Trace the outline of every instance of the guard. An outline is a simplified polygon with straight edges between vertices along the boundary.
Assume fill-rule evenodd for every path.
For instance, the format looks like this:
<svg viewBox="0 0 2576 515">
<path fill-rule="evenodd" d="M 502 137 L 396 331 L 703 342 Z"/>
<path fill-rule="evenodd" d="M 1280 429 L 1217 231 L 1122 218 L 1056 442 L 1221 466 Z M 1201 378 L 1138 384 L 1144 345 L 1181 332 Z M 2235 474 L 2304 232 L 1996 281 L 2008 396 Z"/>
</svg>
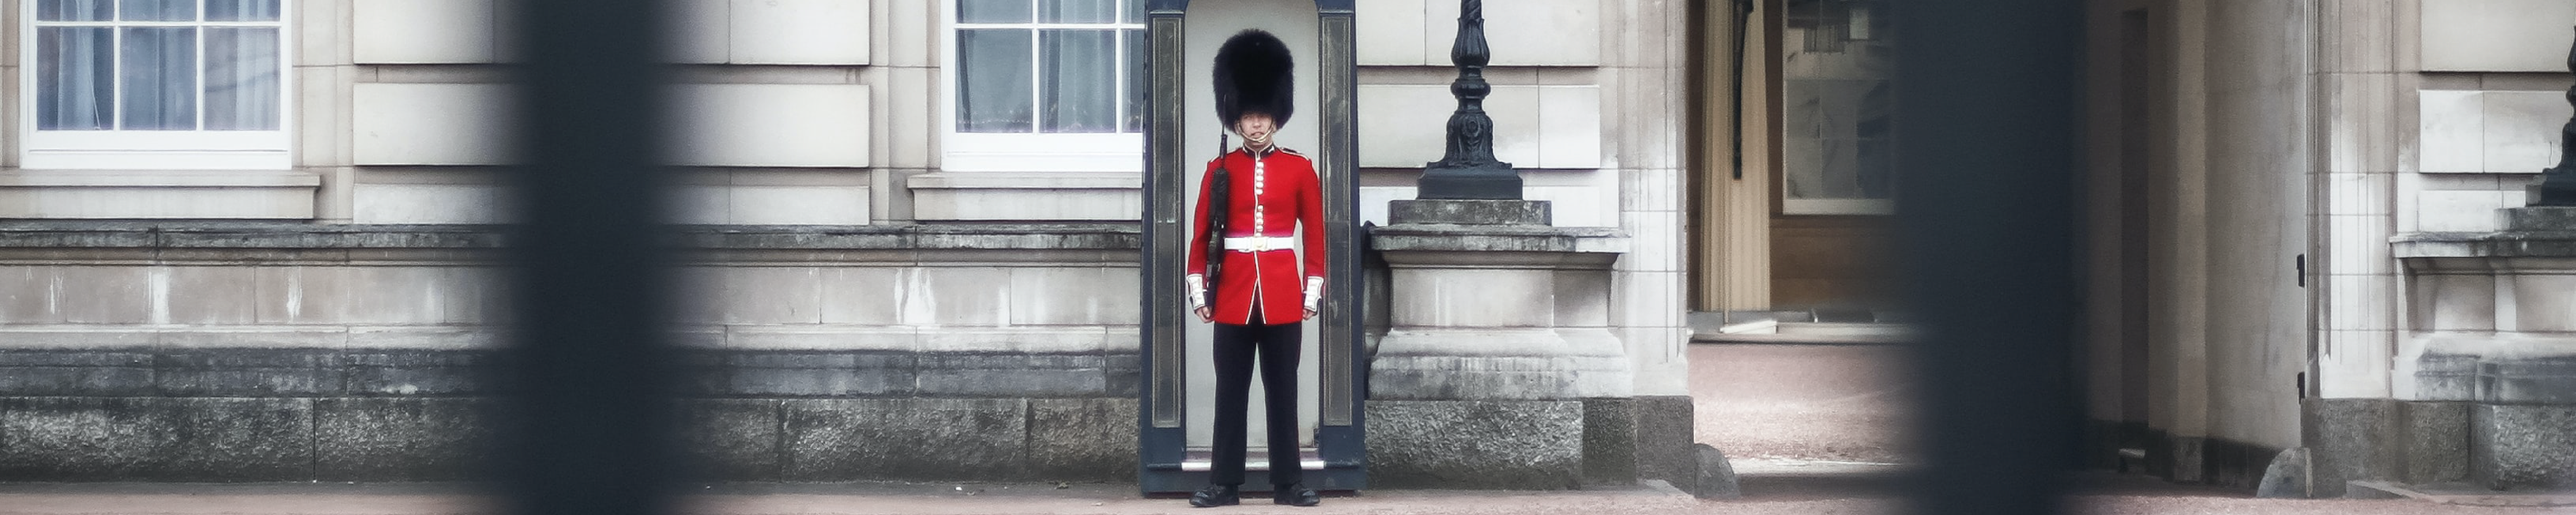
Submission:
<svg viewBox="0 0 2576 515">
<path fill-rule="evenodd" d="M 1326 272 L 1320 184 L 1311 159 L 1273 144 L 1275 132 L 1293 114 L 1293 61 L 1286 45 L 1268 32 L 1248 29 L 1229 38 L 1218 51 L 1213 68 L 1217 115 L 1245 142 L 1209 163 L 1194 212 L 1201 223 L 1194 228 L 1186 278 L 1192 307 L 1197 317 L 1215 323 L 1213 353 L 1217 381 L 1211 484 L 1194 493 L 1191 506 L 1206 507 L 1239 504 L 1239 487 L 1244 480 L 1246 424 L 1249 385 L 1256 361 L 1265 390 L 1273 503 L 1312 507 L 1321 501 L 1317 492 L 1303 485 L 1298 442 L 1297 381 L 1302 321 L 1316 315 Z M 1302 259 L 1296 250 L 1300 226 L 1306 251 Z"/>
</svg>

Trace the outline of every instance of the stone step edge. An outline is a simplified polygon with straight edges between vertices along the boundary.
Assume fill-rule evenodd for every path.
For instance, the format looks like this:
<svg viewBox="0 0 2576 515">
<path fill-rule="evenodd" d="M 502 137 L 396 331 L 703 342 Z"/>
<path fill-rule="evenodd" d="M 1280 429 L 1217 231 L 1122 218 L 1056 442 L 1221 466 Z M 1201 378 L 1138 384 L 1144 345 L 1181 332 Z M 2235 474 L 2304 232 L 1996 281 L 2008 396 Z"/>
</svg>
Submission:
<svg viewBox="0 0 2576 515">
<path fill-rule="evenodd" d="M 2360 499 L 2411 499 L 2427 501 L 2439 504 L 2499 507 L 2563 507 L 2576 506 L 2576 491 L 2535 492 L 2531 493 L 2455 494 L 2428 493 L 2409 486 L 2387 481 L 2363 480 L 2350 480 L 2345 497 Z"/>
</svg>

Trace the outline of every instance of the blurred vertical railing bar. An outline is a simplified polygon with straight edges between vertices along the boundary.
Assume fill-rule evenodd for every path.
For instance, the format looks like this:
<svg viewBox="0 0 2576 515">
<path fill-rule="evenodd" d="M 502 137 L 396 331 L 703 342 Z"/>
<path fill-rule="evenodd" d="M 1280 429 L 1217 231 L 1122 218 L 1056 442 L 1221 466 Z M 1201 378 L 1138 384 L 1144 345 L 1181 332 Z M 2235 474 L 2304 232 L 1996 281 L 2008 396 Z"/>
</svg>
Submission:
<svg viewBox="0 0 2576 515">
<path fill-rule="evenodd" d="M 664 2 L 657 0 L 515 0 L 518 50 L 514 169 L 506 174 L 517 219 L 506 231 L 509 300 L 506 421 L 501 444 L 502 488 L 511 513 L 552 515 L 593 514 L 652 515 L 670 513 L 676 446 L 673 442 L 664 321 L 670 320 L 668 252 L 662 247 L 665 113 Z"/>
<path fill-rule="evenodd" d="M 2057 512 L 2073 463 L 2075 434 L 2071 370 L 2075 308 L 2072 204 L 2078 172 L 2076 111 L 2082 3 L 2074 0 L 1926 0 L 1895 3 L 1895 131 L 1899 244 L 1909 298 L 1926 337 L 1911 356 L 1919 380 L 1920 436 L 1926 465 L 1911 482 L 1915 513 L 2009 515 Z"/>
</svg>

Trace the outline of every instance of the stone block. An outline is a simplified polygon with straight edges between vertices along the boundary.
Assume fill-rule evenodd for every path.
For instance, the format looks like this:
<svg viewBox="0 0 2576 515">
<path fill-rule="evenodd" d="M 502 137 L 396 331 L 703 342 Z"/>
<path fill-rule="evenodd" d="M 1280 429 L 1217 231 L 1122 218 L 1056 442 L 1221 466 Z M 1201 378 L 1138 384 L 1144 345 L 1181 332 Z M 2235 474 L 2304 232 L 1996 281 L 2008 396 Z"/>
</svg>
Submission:
<svg viewBox="0 0 2576 515">
<path fill-rule="evenodd" d="M 52 300 L 53 291 L 57 288 L 57 266 L 9 266 L 0 268 L 0 323 L 15 324 L 39 324 L 59 322 L 60 318 Z"/>
<path fill-rule="evenodd" d="M 1742 497 L 1742 488 L 1729 459 L 1718 449 L 1705 443 L 1693 445 L 1697 466 L 1696 482 L 1699 487 L 1689 491 L 1696 497 L 1702 499 L 1736 499 Z"/>
<path fill-rule="evenodd" d="M 681 402 L 682 432 L 688 444 L 686 451 L 708 481 L 775 481 L 781 479 L 785 457 L 781 453 L 782 420 L 781 401 L 772 399 L 689 399 Z"/>
<path fill-rule="evenodd" d="M 2547 356 L 2515 357 L 2498 356 L 2485 358 L 2478 365 L 2479 401 L 2501 404 L 2576 405 L 2576 356 Z"/>
<path fill-rule="evenodd" d="M 348 34 L 358 36 L 346 41 L 354 46 L 355 62 L 365 64 L 487 63 L 495 61 L 495 0 L 362 0 L 349 2 L 353 26 Z"/>
<path fill-rule="evenodd" d="M 2305 448 L 2294 448 L 2281 451 L 2267 464 L 2256 488 L 2256 498 L 2287 498 L 2342 497 L 2341 491 L 2330 495 L 2319 492 L 2311 493 L 2312 487 L 2345 486 L 2345 482 L 2311 484 L 2309 454 Z"/>
<path fill-rule="evenodd" d="M 906 271 L 906 283 L 902 293 L 902 323 L 909 325 L 1002 325 L 1008 322 L 1010 276 L 991 268 L 929 268 Z"/>
<path fill-rule="evenodd" d="M 1122 482 L 1134 480 L 1138 464 L 1137 424 L 1139 415 L 1136 398 L 1032 399 L 1028 401 L 1028 459 L 1032 474 L 1043 480 Z"/>
<path fill-rule="evenodd" d="M 1011 325 L 1096 325 L 1122 322 L 1109 315 L 1133 312 L 1138 303 L 1134 277 L 1112 278 L 1106 267 L 1030 267 L 1010 269 Z M 1133 317 L 1122 320 L 1132 324 Z"/>
<path fill-rule="evenodd" d="M 1631 398 L 1590 398 L 1582 400 L 1584 415 L 1583 442 L 1583 479 L 1586 485 L 1631 485 L 1639 479 L 1638 468 L 1639 451 L 1634 402 Z"/>
<path fill-rule="evenodd" d="M 2475 481 L 2489 488 L 2501 490 L 2528 489 L 2562 489 L 2576 486 L 2576 430 L 2576 405 L 2502 405 L 2481 403 L 2472 408 L 2471 445 L 2471 474 Z"/>
<path fill-rule="evenodd" d="M 870 167 L 870 86 L 837 84 L 704 84 L 683 86 L 678 93 L 677 113 L 683 129 L 674 158 L 678 164 L 706 166 L 820 167 Z"/>
<path fill-rule="evenodd" d="M 785 422 L 781 441 L 787 456 L 783 479 L 791 481 L 838 481 L 872 479 L 1010 481 L 1031 478 L 1027 453 L 1027 401 L 1019 399 L 908 398 L 904 399 L 794 399 L 783 401 Z"/>
<path fill-rule="evenodd" d="M 868 64 L 870 35 L 869 3 L 840 0 L 731 0 L 729 63 L 744 64 L 850 65 Z"/>
<path fill-rule="evenodd" d="M 2505 230 L 2534 231 L 2559 231 L 2576 230 L 2576 207 L 2516 207 L 2503 210 L 2505 218 L 2504 226 Z"/>
<path fill-rule="evenodd" d="M 154 356 L 155 379 L 158 392 L 166 395 L 263 397 L 338 394 L 344 392 L 343 359 L 337 351 L 309 349 L 191 349 L 163 351 Z"/>
<path fill-rule="evenodd" d="M 2470 459 L 2470 403 L 2439 401 L 2404 401 L 2399 404 L 2399 428 L 2404 434 L 2400 450 L 2401 473 L 2396 479 L 2405 484 L 2423 484 L 2461 481 L 2466 478 Z"/>
<path fill-rule="evenodd" d="M 1634 385 L 1629 359 L 1621 355 L 1614 338 L 1606 343 L 1567 338 L 1557 330 L 1398 330 L 1381 338 L 1369 368 L 1370 398 L 1417 400 L 1484 399 L 1569 399 L 1628 395 Z"/>
<path fill-rule="evenodd" d="M 168 282 L 167 305 L 169 322 L 183 324 L 250 324 L 255 322 L 256 274 L 243 267 L 215 266 L 177 266 L 164 268 Z"/>
<path fill-rule="evenodd" d="M 360 184 L 352 185 L 353 224 L 483 224 L 500 223 L 508 220 L 496 186 L 473 184 Z"/>
<path fill-rule="evenodd" d="M 351 481 L 458 481 L 479 479 L 488 469 L 494 429 L 490 416 L 491 399 L 408 397 L 404 398 L 323 398 L 314 403 L 314 479 Z"/>
<path fill-rule="evenodd" d="M 1697 484 L 1696 472 L 1700 471 L 1693 448 L 1695 437 L 1695 407 L 1691 397 L 1679 395 L 1642 395 L 1634 398 L 1633 406 L 1637 436 L 1637 468 L 1640 479 L 1662 479 L 1688 491 L 1699 492 L 1704 485 Z"/>
<path fill-rule="evenodd" d="M 2419 143 L 2418 169 L 2426 173 L 2468 173 L 2481 172 L 2487 169 L 2484 162 L 2483 98 L 2477 91 L 2426 90 L 2418 92 L 2419 117 L 2417 130 Z"/>
<path fill-rule="evenodd" d="M 2382 398 L 2312 398 L 2303 400 L 2302 439 L 2309 454 L 2303 458 L 2309 462 L 2316 496 L 2335 497 L 2343 494 L 2342 488 L 2350 481 L 2385 479 L 2398 472 L 2399 455 L 2392 451 L 2398 435 L 2395 401 Z M 2304 491 L 2308 484 L 2299 486 Z"/>
<path fill-rule="evenodd" d="M 135 324 L 149 323 L 152 306 L 147 268 L 138 266 L 64 266 L 56 269 L 60 275 L 60 286 L 53 293 L 56 312 L 68 323 Z"/>
<path fill-rule="evenodd" d="M 1481 328 L 1516 328 L 1549 327 L 1554 325 L 1554 286 L 1558 279 L 1553 271 L 1542 268 L 1449 268 L 1399 267 L 1390 271 L 1393 285 L 1404 292 L 1390 308 L 1391 320 L 1398 327 Z"/>
<path fill-rule="evenodd" d="M 353 395 L 472 395 L 492 393 L 494 389 L 486 382 L 496 354 L 490 351 L 390 350 L 352 350 L 344 354 L 345 391 Z"/>
<path fill-rule="evenodd" d="M 1401 401 L 1369 400 L 1364 407 L 1373 486 L 1384 488 L 1448 488 L 1579 489 L 1583 478 L 1584 410 L 1581 401 L 1561 400 L 1491 401 Z"/>
<path fill-rule="evenodd" d="M 2559 129 L 2576 113 L 2576 106 L 2571 106 L 2563 91 L 2484 91 L 2483 95 L 2484 169 L 2490 173 L 2536 173 L 2557 164 L 2560 147 Z M 2570 27 L 2562 26 L 2556 29 L 2562 40 L 2571 32 Z M 2565 68 L 2563 55 L 2555 71 L 2563 72 Z M 2562 55 L 2565 49 L 2553 51 Z"/>
<path fill-rule="evenodd" d="M 1043 397 L 1077 396 L 1082 397 L 1107 395 L 1107 362 L 1105 356 L 1097 354 L 1042 354 L 926 353 L 919 357 L 917 384 L 920 392 L 942 395 Z"/>
<path fill-rule="evenodd" d="M 152 357 L 149 353 L 93 350 L 16 350 L 0 352 L 0 396 L 19 397 L 48 396 L 139 396 L 154 392 Z"/>
<path fill-rule="evenodd" d="M 494 165 L 505 164 L 509 87 L 496 84 L 440 84 L 362 83 L 355 86 L 351 105 L 356 165 Z"/>
<path fill-rule="evenodd" d="M 2420 61 L 2425 71 L 2498 72 L 2532 72 L 2555 73 L 2566 71 L 2565 58 L 2571 35 L 2569 26 L 2576 23 L 2576 5 L 2550 0 L 2445 0 L 2420 2 Z"/>
<path fill-rule="evenodd" d="M 145 400 L 144 407 L 156 413 L 158 429 L 167 432 L 166 447 L 155 449 L 154 470 L 128 479 L 164 481 L 280 481 L 313 478 L 314 452 L 314 399 L 304 398 L 158 398 Z"/>
<path fill-rule="evenodd" d="M 736 185 L 724 188 L 729 196 L 728 223 L 758 225 L 864 225 L 870 223 L 870 188 L 864 185 L 831 185 L 765 186 Z M 864 179 L 860 172 L 850 171 L 851 175 Z"/>
<path fill-rule="evenodd" d="M 1515 200 L 1434 200 L 1398 200 L 1390 203 L 1389 221 L 1396 224 L 1519 225 L 1550 225 L 1550 203 L 1545 201 Z"/>
<path fill-rule="evenodd" d="M 0 397 L 0 481 L 34 482 L 130 480 L 154 474 L 162 450 L 169 447 L 172 436 L 156 408 L 156 399 L 128 397 Z"/>
<path fill-rule="evenodd" d="M 852 396 L 914 393 L 916 357 L 908 353 L 804 351 L 702 351 L 687 358 L 698 394 L 720 396 Z"/>
</svg>

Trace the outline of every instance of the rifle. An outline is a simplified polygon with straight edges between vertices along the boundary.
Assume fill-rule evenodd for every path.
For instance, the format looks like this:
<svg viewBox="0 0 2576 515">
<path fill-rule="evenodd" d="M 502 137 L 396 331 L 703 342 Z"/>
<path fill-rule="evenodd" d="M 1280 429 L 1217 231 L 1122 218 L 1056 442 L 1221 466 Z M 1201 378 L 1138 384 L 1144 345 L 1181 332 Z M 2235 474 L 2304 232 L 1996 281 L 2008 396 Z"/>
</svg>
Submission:
<svg viewBox="0 0 2576 515">
<path fill-rule="evenodd" d="M 1224 244 L 1226 221 L 1229 217 L 1230 183 L 1230 174 L 1227 168 L 1225 155 L 1230 144 L 1230 135 L 1220 131 L 1220 152 L 1215 169 L 1208 180 L 1207 215 L 1203 221 L 1207 232 L 1205 257 L 1206 261 L 1205 288 L 1211 292 L 1207 297 L 1211 306 L 1214 302 L 1213 293 L 1224 258 Z"/>
</svg>

